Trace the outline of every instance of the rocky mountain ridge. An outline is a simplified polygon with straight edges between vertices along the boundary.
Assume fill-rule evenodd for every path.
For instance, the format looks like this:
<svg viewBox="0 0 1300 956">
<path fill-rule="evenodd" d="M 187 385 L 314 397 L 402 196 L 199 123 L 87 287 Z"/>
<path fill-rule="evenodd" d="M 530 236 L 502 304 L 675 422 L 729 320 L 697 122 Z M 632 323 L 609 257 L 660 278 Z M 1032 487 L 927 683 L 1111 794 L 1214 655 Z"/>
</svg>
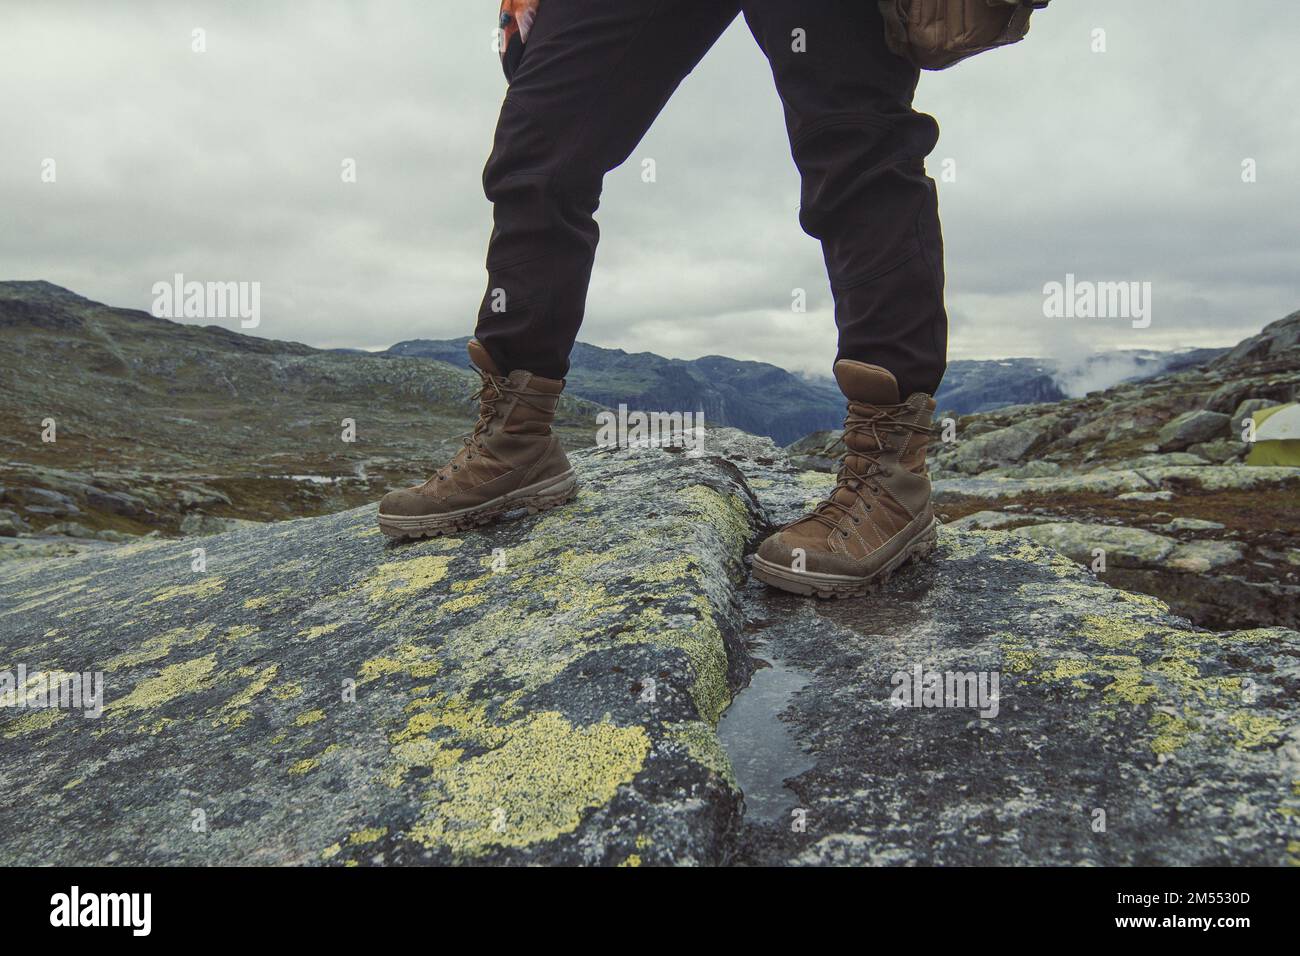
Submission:
<svg viewBox="0 0 1300 956">
<path fill-rule="evenodd" d="M 613 409 L 622 403 L 634 410 L 703 411 L 706 422 L 733 427 L 784 442 L 837 423 L 842 416 L 842 396 L 830 380 L 807 380 L 771 364 L 712 356 L 692 360 L 670 359 L 648 352 L 634 353 L 602 348 L 579 342 L 574 346 L 565 392 Z M 448 361 L 464 352 L 468 336 L 451 340 L 412 340 L 394 345 L 384 355 L 419 356 Z"/>
<path fill-rule="evenodd" d="M 333 511 L 378 499 L 392 485 L 420 480 L 474 422 L 477 377 L 462 364 L 337 352 L 237 333 L 224 328 L 181 324 L 138 311 L 106 307 L 46 282 L 0 282 L 0 557 L 20 553 L 58 553 L 79 549 L 85 543 L 155 532 L 170 535 L 217 531 L 238 520 L 267 521 Z M 570 447 L 590 446 L 598 406 L 567 396 L 562 402 L 556 429 Z"/>
<path fill-rule="evenodd" d="M 702 410 L 708 423 L 741 429 L 785 444 L 815 431 L 838 428 L 843 416 L 843 396 L 831 377 L 798 375 L 768 363 L 739 360 L 713 355 L 691 360 L 666 358 L 649 352 L 629 353 L 578 342 L 572 352 L 567 392 L 613 409 L 622 403 L 633 409 Z M 1197 349 L 1171 353 L 1133 352 L 1104 352 L 1069 363 L 1040 358 L 1012 358 L 993 360 L 955 360 L 949 364 L 937 397 L 943 407 L 965 415 L 1028 402 L 1053 402 L 1067 398 L 1066 387 L 1095 378 L 1140 380 L 1206 362 L 1226 353 L 1227 349 Z M 421 357 L 456 363 L 464 353 L 468 336 L 449 340 L 411 340 L 398 343 L 382 354 Z"/>
</svg>

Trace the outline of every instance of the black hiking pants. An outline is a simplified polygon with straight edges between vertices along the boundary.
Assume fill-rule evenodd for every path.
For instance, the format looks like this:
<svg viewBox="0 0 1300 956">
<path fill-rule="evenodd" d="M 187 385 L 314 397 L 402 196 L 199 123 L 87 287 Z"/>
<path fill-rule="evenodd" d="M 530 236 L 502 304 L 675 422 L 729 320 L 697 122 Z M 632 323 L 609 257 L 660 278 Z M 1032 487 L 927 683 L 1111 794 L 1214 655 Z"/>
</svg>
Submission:
<svg viewBox="0 0 1300 956">
<path fill-rule="evenodd" d="M 945 367 L 947 321 L 943 303 L 942 245 L 934 182 L 925 174 L 924 159 L 937 144 L 938 128 L 934 119 L 911 108 L 919 71 L 886 48 L 878 5 L 870 0 L 544 0 L 504 102 L 484 177 L 486 195 L 494 204 L 494 225 L 487 260 L 489 282 L 475 333 L 505 373 L 519 367 L 549 378 L 562 378 L 580 326 L 599 233 L 594 217 L 606 173 L 626 161 L 676 88 L 740 12 L 770 63 L 784 110 L 793 157 L 802 176 L 800 224 L 821 242 L 834 300 L 840 356 L 886 367 L 898 377 L 903 397 L 915 391 L 935 392 Z M 807 50 L 799 52 L 797 31 L 801 31 Z"/>
</svg>

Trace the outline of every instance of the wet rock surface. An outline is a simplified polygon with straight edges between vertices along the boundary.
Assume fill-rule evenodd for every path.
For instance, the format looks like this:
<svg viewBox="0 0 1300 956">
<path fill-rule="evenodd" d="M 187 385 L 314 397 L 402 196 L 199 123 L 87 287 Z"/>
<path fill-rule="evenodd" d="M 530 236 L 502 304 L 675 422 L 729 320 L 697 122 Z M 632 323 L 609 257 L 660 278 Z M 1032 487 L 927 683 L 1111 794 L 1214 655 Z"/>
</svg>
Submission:
<svg viewBox="0 0 1300 956">
<path fill-rule="evenodd" d="M 0 565 L 0 670 L 104 672 L 104 715 L 44 709 L 0 710 L 6 786 L 0 797 L 0 863 L 528 864 L 1295 863 L 1293 819 L 1300 806 L 1300 635 L 1279 628 L 1209 633 L 1170 615 L 1160 601 L 1106 587 L 1068 558 L 1008 531 L 944 531 L 939 552 L 866 599 L 822 604 L 767 590 L 747 579 L 742 559 L 772 527 L 792 518 L 827 490 L 829 475 L 795 469 L 770 442 L 727 430 L 709 432 L 703 456 L 655 448 L 575 455 L 583 492 L 567 507 L 458 537 L 391 547 L 375 530 L 373 508 L 236 530 L 202 539 L 107 546 L 91 554 Z M 999 675 L 996 691 L 967 706 L 925 707 L 927 673 Z M 732 708 L 721 745 L 717 722 L 755 674 L 780 673 L 758 708 Z M 918 692 L 899 707 L 894 694 L 916 674 Z M 755 789 L 749 811 L 736 771 Z"/>
</svg>

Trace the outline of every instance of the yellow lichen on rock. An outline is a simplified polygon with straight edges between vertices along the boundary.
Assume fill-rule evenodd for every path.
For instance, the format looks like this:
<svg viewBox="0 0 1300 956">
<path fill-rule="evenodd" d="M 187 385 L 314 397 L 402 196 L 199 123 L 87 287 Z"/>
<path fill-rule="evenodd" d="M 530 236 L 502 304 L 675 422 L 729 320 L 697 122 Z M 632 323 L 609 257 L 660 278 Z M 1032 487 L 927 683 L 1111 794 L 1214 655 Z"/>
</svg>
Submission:
<svg viewBox="0 0 1300 956">
<path fill-rule="evenodd" d="M 416 679 L 428 679 L 439 673 L 441 666 L 431 650 L 407 643 L 396 646 L 391 653 L 365 661 L 360 668 L 361 683 L 368 683 L 390 674 L 405 673 Z"/>
<path fill-rule="evenodd" d="M 1089 692 L 1095 686 L 1082 678 L 1100 678 L 1103 698 L 1109 704 L 1156 708 L 1148 723 L 1154 735 L 1149 747 L 1159 756 L 1172 755 L 1196 736 L 1212 746 L 1234 745 L 1243 750 L 1274 742 L 1284 727 L 1278 720 L 1251 712 L 1243 707 L 1241 676 L 1204 674 L 1200 663 L 1205 646 L 1238 639 L 1238 634 L 1216 635 L 1176 629 L 1151 618 L 1165 606 L 1160 602 L 1120 591 L 1104 592 L 1119 598 L 1094 613 L 1082 613 L 1076 635 L 1084 641 L 1073 645 L 1086 652 L 1088 644 L 1132 652 L 1073 656 L 1046 661 L 1044 652 L 1003 646 L 1008 672 L 1031 674 L 1027 679 L 1051 682 L 1066 681 L 1078 691 Z M 1098 712 L 1102 717 L 1114 717 L 1120 712 L 1112 709 Z M 1246 641 L 1259 639 L 1254 633 L 1242 632 Z M 1057 595 L 1064 604 L 1070 595 Z"/>
<path fill-rule="evenodd" d="M 505 738 L 505 730 L 489 719 L 486 704 L 469 702 L 464 697 L 440 695 L 409 701 L 406 710 L 415 712 L 403 729 L 390 735 L 392 763 L 380 777 L 380 781 L 393 788 L 399 788 L 412 768 L 443 769 L 456 765 L 465 749 L 454 744 L 457 740 L 485 747 L 498 746 Z M 429 735 L 440 729 L 450 731 L 448 736 L 433 739 Z"/>
<path fill-rule="evenodd" d="M 1238 749 L 1245 750 L 1277 742 L 1280 734 L 1285 728 L 1285 723 L 1273 717 L 1239 712 L 1228 717 L 1228 723 L 1239 737 L 1234 743 Z"/>
<path fill-rule="evenodd" d="M 739 789 L 731 762 L 711 724 L 701 721 L 687 721 L 671 726 L 668 730 L 669 739 L 679 742 L 695 762 L 718 774 L 732 789 Z M 642 847 L 641 841 L 647 838 L 638 837 L 638 846 Z"/>
<path fill-rule="evenodd" d="M 224 582 L 221 577 L 213 575 L 204 575 L 198 582 L 187 585 L 181 585 L 165 588 L 159 591 L 149 600 L 145 604 L 155 604 L 184 597 L 199 600 L 218 594 L 224 589 Z"/>
<path fill-rule="evenodd" d="M 105 712 L 138 709 L 148 709 L 160 706 L 182 696 L 199 690 L 211 684 L 210 676 L 216 665 L 216 654 L 208 655 L 164 667 L 158 676 L 141 680 L 126 697 L 108 703 L 105 707 Z"/>
<path fill-rule="evenodd" d="M 327 635 L 336 631 L 342 626 L 342 622 L 333 622 L 329 624 L 314 626 L 304 631 L 299 635 L 306 640 L 314 640 L 319 637 Z"/>
<path fill-rule="evenodd" d="M 256 610 L 264 609 L 294 594 L 290 589 L 282 588 L 269 593 L 245 600 L 241 605 L 243 609 Z"/>
<path fill-rule="evenodd" d="M 301 685 L 295 681 L 287 681 L 277 686 L 272 692 L 272 696 L 277 700 L 289 700 L 294 699 L 302 695 L 303 691 Z"/>
<path fill-rule="evenodd" d="M 357 846 L 376 842 L 388 834 L 388 827 L 378 827 L 364 828 L 353 833 L 349 837 L 347 842 L 351 845 Z"/>
<path fill-rule="evenodd" d="M 7 739 L 11 739 L 49 727 L 65 715 L 65 711 L 52 708 L 44 708 L 26 712 L 21 716 L 3 725 L 0 735 Z"/>
<path fill-rule="evenodd" d="M 258 695 L 267 689 L 278 674 L 279 664 L 273 664 L 254 674 L 240 673 L 240 676 L 253 676 L 251 682 L 227 701 L 222 707 L 220 713 L 214 722 L 214 725 L 239 727 L 251 717 L 251 713 L 243 709 Z"/>
<path fill-rule="evenodd" d="M 495 846 L 521 847 L 553 839 L 576 829 L 586 811 L 605 805 L 622 785 L 631 781 L 643 765 L 651 743 L 643 727 L 621 727 L 605 722 L 576 728 L 556 712 L 541 712 L 504 728 L 505 738 L 496 749 L 436 772 L 424 820 L 411 830 L 410 837 L 428 848 L 446 846 L 459 853 L 476 854 Z"/>
<path fill-rule="evenodd" d="M 1147 621 L 1132 617 L 1114 614 L 1106 615 L 1089 614 L 1083 617 L 1080 635 L 1086 639 L 1108 648 L 1126 648 L 1141 644 L 1152 631 L 1161 629 L 1157 626 Z"/>
<path fill-rule="evenodd" d="M 738 557 L 743 551 L 752 529 L 748 510 L 742 500 L 735 494 L 723 494 L 705 485 L 694 485 L 684 489 L 681 495 L 689 504 L 694 514 L 691 520 L 698 521 L 717 532 L 733 555 Z"/>
<path fill-rule="evenodd" d="M 453 599 L 446 601 L 439 605 L 438 612 L 446 614 L 456 613 L 482 604 L 486 599 L 486 595 L 482 593 L 469 593 Z"/>
<path fill-rule="evenodd" d="M 444 580 L 454 555 L 437 554 L 380 564 L 374 574 L 361 585 L 371 601 L 391 601 L 408 598 L 425 590 Z"/>
<path fill-rule="evenodd" d="M 276 677 L 279 671 L 279 664 L 272 664 L 258 672 L 255 677 L 245 688 L 235 695 L 224 705 L 226 709 L 236 709 L 247 705 L 256 696 L 266 689 Z"/>
<path fill-rule="evenodd" d="M 131 667 L 161 659 L 170 655 L 176 648 L 188 646 L 205 640 L 215 628 L 214 624 L 209 623 L 191 627 L 187 626 L 177 627 L 143 641 L 139 647 L 134 650 L 121 653 L 109 659 L 103 666 L 103 670 L 111 672 L 126 667 Z"/>
</svg>

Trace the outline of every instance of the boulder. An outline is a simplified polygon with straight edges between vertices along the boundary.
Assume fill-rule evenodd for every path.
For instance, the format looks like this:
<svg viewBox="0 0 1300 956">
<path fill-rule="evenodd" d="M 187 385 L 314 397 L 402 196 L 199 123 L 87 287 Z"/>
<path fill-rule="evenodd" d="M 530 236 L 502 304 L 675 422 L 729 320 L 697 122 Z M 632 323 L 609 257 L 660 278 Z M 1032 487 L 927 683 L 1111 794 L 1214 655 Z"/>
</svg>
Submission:
<svg viewBox="0 0 1300 956">
<path fill-rule="evenodd" d="M 1264 327 L 1261 332 L 1240 342 L 1230 351 L 1213 362 L 1214 366 L 1229 366 L 1245 362 L 1277 358 L 1300 349 L 1300 310 Z"/>
<path fill-rule="evenodd" d="M 1230 433 L 1232 438 L 1238 441 L 1243 440 L 1244 424 L 1245 420 L 1252 417 L 1254 413 L 1266 408 L 1276 406 L 1279 402 L 1269 399 L 1250 398 L 1240 402 L 1230 416 Z"/>
<path fill-rule="evenodd" d="M 55 557 L 66 557 L 78 555 L 90 549 L 90 543 L 83 539 L 48 537 L 2 537 L 0 541 L 0 563 L 34 561 Z M 0 742 L 4 733 L 0 730 Z M 0 709 L 0 714 L 6 713 Z"/>
<path fill-rule="evenodd" d="M 14 537 L 21 533 L 30 530 L 30 526 L 19 514 L 7 509 L 0 509 L 0 537 Z"/>
<path fill-rule="evenodd" d="M 61 492 L 39 487 L 11 487 L 6 490 L 6 499 L 22 506 L 26 512 L 54 516 L 65 516 L 79 514 L 80 509 L 72 498 Z"/>
<path fill-rule="evenodd" d="M 226 495 L 218 490 L 199 485 L 178 488 L 176 495 L 176 500 L 181 509 L 185 510 L 223 505 L 231 505 L 231 499 Z"/>
<path fill-rule="evenodd" d="M 1222 413 L 1201 409 L 1183 413 L 1162 427 L 1156 436 L 1161 452 L 1179 451 L 1198 443 L 1226 437 L 1230 416 Z"/>
<path fill-rule="evenodd" d="M 1225 526 L 1221 523 L 1204 519 L 1200 519 L 1189 517 L 1178 517 L 1169 521 L 1165 527 L 1173 531 L 1212 531 L 1223 530 Z"/>
<path fill-rule="evenodd" d="M 1013 524 L 1023 523 L 1027 520 L 1025 515 L 986 510 L 973 513 L 946 524 L 949 528 L 960 531 L 973 530 L 992 530 L 1001 529 Z"/>
<path fill-rule="evenodd" d="M 872 600 L 820 603 L 765 589 L 748 579 L 742 559 L 764 534 L 826 492 L 831 476 L 792 469 L 772 443 L 715 429 L 702 456 L 652 449 L 575 453 L 581 494 L 561 509 L 449 538 L 389 545 L 375 528 L 375 507 L 237 530 L 205 539 L 202 571 L 189 541 L 141 541 L 95 555 L 0 565 L 0 668 L 104 673 L 104 714 L 17 708 L 0 713 L 6 782 L 0 801 L 0 864 L 605 864 L 1276 865 L 1299 862 L 1290 821 L 1300 809 L 1288 747 L 1300 732 L 1300 634 L 1280 629 L 1211 633 L 1191 627 L 1156 600 L 1107 587 L 1067 558 L 1016 533 L 943 530 L 933 559 L 901 570 Z M 727 707 L 775 675 L 777 692 L 756 708 Z M 952 695 L 925 694 L 932 677 Z"/>
<path fill-rule="evenodd" d="M 1248 450 L 1248 446 L 1242 442 L 1230 439 L 1217 439 L 1212 441 L 1199 443 L 1189 446 L 1188 452 L 1210 462 L 1224 464 L 1238 461 L 1243 458 Z"/>
<path fill-rule="evenodd" d="M 1250 382 L 1234 380 L 1225 383 L 1216 388 L 1205 401 L 1205 406 L 1208 410 L 1225 413 L 1230 413 L 1244 400 L 1249 396 L 1252 386 Z"/>
<path fill-rule="evenodd" d="M 1201 573 L 1209 572 L 1242 560 L 1244 556 L 1243 548 L 1235 542 L 1221 541 L 1194 541 L 1178 545 L 1168 559 L 1168 566 L 1174 570 Z"/>
<path fill-rule="evenodd" d="M 968 474 L 977 474 L 999 465 L 1018 462 L 1064 430 L 1066 423 L 1059 415 L 1047 414 L 970 437 L 962 436 L 953 452 L 943 460 L 944 467 Z"/>
<path fill-rule="evenodd" d="M 1137 528 L 1080 522 L 1055 522 L 1016 528 L 1014 532 L 1058 551 L 1085 566 L 1091 566 L 1097 557 L 1098 548 L 1105 552 L 1106 567 L 1185 571 L 1203 573 L 1240 561 L 1244 555 L 1241 546 L 1233 542 L 1211 541 L 1181 542 L 1174 538 Z"/>
<path fill-rule="evenodd" d="M 1272 401 L 1276 403 L 1286 403 L 1296 399 L 1300 385 L 1292 377 L 1284 376 L 1278 379 L 1259 377 L 1234 379 L 1218 387 L 1205 402 L 1205 407 L 1211 411 L 1231 413 L 1244 401 L 1251 399 Z"/>
<path fill-rule="evenodd" d="M 1031 461 L 1023 464 L 992 469 L 982 473 L 987 476 L 994 477 L 1027 478 L 1049 477 L 1061 474 L 1064 470 L 1060 463 L 1045 461 Z"/>
<path fill-rule="evenodd" d="M 1012 498 L 1027 494 L 1048 495 L 1097 494 L 1118 496 L 1132 492 L 1147 494 L 1171 489 L 1210 491 L 1244 491 L 1259 488 L 1300 488 L 1300 468 L 1272 466 L 1214 465 L 1204 463 L 1197 467 L 1175 466 L 1122 470 L 1097 470 L 1077 475 L 1064 475 L 1059 477 L 1018 479 L 977 476 L 937 480 L 933 482 L 935 501 L 941 504 L 973 498 L 984 499 Z"/>
<path fill-rule="evenodd" d="M 1188 452 L 1174 452 L 1166 454 L 1149 454 L 1133 458 L 1100 462 L 1093 466 L 1091 470 L 1107 470 L 1114 471 L 1161 467 L 1188 466 L 1200 466 L 1205 464 L 1207 460 L 1199 455 Z"/>
<path fill-rule="evenodd" d="M 188 536 L 203 536 L 217 534 L 243 527 L 256 526 L 263 523 L 244 519 L 227 518 L 212 516 L 193 511 L 186 514 L 181 520 L 179 529 L 182 534 Z"/>
<path fill-rule="evenodd" d="M 72 521 L 52 523 L 41 530 L 43 534 L 52 535 L 58 535 L 76 538 L 96 538 L 96 531 L 78 522 Z"/>
<path fill-rule="evenodd" d="M 1158 564 L 1170 555 L 1179 544 L 1175 539 L 1136 528 L 1079 522 L 1052 522 L 1015 529 L 1015 533 L 1047 546 L 1084 565 L 1092 565 L 1098 549 L 1105 551 L 1105 564 L 1120 567 L 1144 567 Z"/>
<path fill-rule="evenodd" d="M 148 514 L 149 510 L 145 502 L 138 497 L 122 491 L 112 491 L 93 486 L 86 488 L 84 503 L 88 507 L 101 512 L 130 517 L 142 517 Z"/>
<path fill-rule="evenodd" d="M 1163 502 L 1171 501 L 1175 497 L 1173 492 L 1168 490 L 1161 490 L 1159 491 L 1136 491 L 1123 493 L 1116 496 L 1116 500 L 1120 501 Z"/>
</svg>

